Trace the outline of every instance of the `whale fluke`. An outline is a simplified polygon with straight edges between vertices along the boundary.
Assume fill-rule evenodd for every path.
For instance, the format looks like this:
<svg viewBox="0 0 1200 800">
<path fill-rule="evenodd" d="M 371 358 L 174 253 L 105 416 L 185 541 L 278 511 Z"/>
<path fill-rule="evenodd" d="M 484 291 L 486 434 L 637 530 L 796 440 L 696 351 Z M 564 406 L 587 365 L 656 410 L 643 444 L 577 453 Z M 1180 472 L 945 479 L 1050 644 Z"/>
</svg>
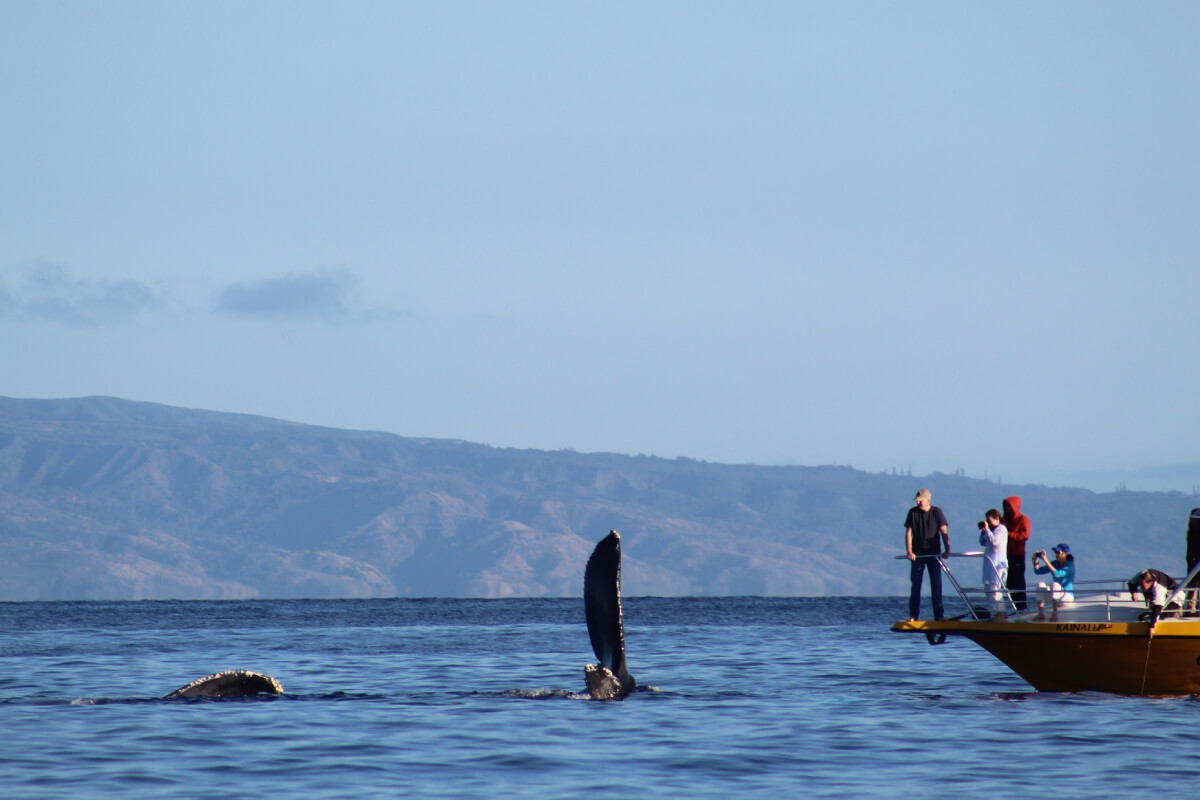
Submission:
<svg viewBox="0 0 1200 800">
<path fill-rule="evenodd" d="M 258 694 L 284 694 L 283 688 L 279 681 L 268 675 L 246 670 L 230 670 L 220 672 L 200 678 L 166 695 L 164 699 L 219 698 L 226 698 L 252 696 Z"/>
<path fill-rule="evenodd" d="M 585 666 L 585 680 L 590 696 L 597 699 L 608 699 L 622 697 L 636 689 L 636 682 L 626 667 L 620 588 L 621 553 L 619 532 L 612 530 L 596 546 L 586 566 L 584 576 L 584 598 L 586 622 L 593 651 L 599 663 Z"/>
</svg>

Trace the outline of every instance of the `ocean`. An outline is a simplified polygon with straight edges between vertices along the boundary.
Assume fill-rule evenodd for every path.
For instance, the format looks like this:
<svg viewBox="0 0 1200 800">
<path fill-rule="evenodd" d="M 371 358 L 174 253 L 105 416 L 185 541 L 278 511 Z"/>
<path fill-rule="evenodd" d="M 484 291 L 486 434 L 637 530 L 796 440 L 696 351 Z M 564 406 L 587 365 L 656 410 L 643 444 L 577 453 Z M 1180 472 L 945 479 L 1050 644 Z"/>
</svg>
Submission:
<svg viewBox="0 0 1200 800">
<path fill-rule="evenodd" d="M 931 648 L 921 636 L 893 634 L 888 626 L 907 612 L 903 598 L 632 598 L 624 600 L 629 668 L 644 689 L 621 701 L 591 701 L 584 694 L 583 665 L 593 660 L 579 599 L 424 599 L 39 603 L 0 603 L 0 798 L 519 798 L 940 797 L 1121 796 L 1177 786 L 1200 773 L 1191 753 L 1200 731 L 1200 703 L 1191 698 L 1150 699 L 1091 694 L 1039 694 L 981 649 L 966 640 Z M 274 675 L 285 687 L 284 696 L 223 700 L 162 701 L 160 697 L 202 675 L 226 669 L 251 669 Z"/>
</svg>

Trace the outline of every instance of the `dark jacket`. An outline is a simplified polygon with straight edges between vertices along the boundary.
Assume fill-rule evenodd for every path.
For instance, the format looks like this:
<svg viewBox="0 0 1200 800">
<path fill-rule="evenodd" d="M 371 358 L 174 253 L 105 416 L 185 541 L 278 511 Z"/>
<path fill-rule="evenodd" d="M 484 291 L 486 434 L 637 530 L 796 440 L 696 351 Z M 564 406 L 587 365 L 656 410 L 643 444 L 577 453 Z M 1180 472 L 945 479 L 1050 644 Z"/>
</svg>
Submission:
<svg viewBox="0 0 1200 800">
<path fill-rule="evenodd" d="M 1156 582 L 1164 586 L 1169 593 L 1174 592 L 1178 585 L 1174 579 L 1162 571 L 1155 569 L 1149 569 L 1140 571 L 1132 577 L 1128 583 L 1129 590 L 1131 594 L 1141 592 L 1141 584 L 1143 576 L 1148 572 L 1155 576 Z"/>
<path fill-rule="evenodd" d="M 1200 559 L 1200 508 L 1196 508 L 1191 511 L 1187 531 L 1186 563 L 1189 573 Z"/>
</svg>

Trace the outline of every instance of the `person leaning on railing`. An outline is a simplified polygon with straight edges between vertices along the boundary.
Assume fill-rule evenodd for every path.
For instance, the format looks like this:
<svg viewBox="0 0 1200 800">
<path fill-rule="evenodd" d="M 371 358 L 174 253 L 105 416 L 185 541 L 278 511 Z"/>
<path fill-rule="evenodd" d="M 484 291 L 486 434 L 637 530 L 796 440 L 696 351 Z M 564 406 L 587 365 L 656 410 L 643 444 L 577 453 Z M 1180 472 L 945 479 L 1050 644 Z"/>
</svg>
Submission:
<svg viewBox="0 0 1200 800">
<path fill-rule="evenodd" d="M 1075 576 L 1075 563 L 1069 547 L 1066 543 L 1060 543 L 1052 548 L 1056 558 L 1052 563 L 1048 558 L 1045 550 L 1035 552 L 1032 559 L 1035 574 L 1050 574 L 1054 582 L 1049 586 L 1044 582 L 1038 583 L 1038 613 L 1033 619 L 1037 621 L 1045 620 L 1045 605 L 1050 604 L 1052 609 L 1049 621 L 1057 621 L 1059 608 L 1065 603 L 1073 602 L 1073 584 Z"/>
<path fill-rule="evenodd" d="M 1168 587 L 1158 580 L 1157 570 L 1147 569 L 1140 574 L 1140 587 L 1149 610 L 1138 617 L 1142 620 L 1149 620 L 1148 636 L 1153 638 L 1155 625 L 1162 614 L 1168 598 Z"/>
<path fill-rule="evenodd" d="M 1158 569 L 1147 568 L 1136 573 L 1127 583 L 1131 598 L 1131 600 L 1137 600 L 1137 594 L 1141 589 L 1144 578 L 1148 573 L 1152 575 L 1156 583 L 1164 587 L 1169 594 L 1174 592 L 1179 587 L 1175 579 Z"/>
</svg>

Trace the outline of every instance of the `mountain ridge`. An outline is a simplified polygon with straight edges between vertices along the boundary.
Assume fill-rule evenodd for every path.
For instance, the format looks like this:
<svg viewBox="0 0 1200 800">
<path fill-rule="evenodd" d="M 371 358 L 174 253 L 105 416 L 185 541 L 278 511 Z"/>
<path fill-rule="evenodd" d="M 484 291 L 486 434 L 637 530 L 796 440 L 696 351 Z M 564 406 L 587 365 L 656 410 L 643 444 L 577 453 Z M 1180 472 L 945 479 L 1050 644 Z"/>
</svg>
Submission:
<svg viewBox="0 0 1200 800">
<path fill-rule="evenodd" d="M 629 595 L 886 595 L 906 592 L 908 571 L 893 557 L 902 551 L 902 518 L 916 489 L 926 485 L 950 518 L 955 550 L 975 549 L 975 520 L 1007 495 L 1020 494 L 1034 523 L 1034 546 L 1070 541 L 1081 564 L 1081 577 L 1115 577 L 1152 564 L 1175 574 L 1181 570 L 1187 510 L 1200 503 L 1193 495 L 1000 485 L 956 475 L 904 476 L 871 474 L 844 467 L 725 465 L 684 458 L 499 448 L 452 439 L 415 438 L 374 431 L 348 431 L 252 415 L 181 408 L 109 397 L 42 400 L 0 398 L 0 600 L 426 596 L 571 596 L 579 593 L 583 566 L 593 543 L 613 528 L 622 531 L 625 560 L 623 586 Z M 965 581 L 974 582 L 976 569 L 966 567 Z"/>
</svg>

